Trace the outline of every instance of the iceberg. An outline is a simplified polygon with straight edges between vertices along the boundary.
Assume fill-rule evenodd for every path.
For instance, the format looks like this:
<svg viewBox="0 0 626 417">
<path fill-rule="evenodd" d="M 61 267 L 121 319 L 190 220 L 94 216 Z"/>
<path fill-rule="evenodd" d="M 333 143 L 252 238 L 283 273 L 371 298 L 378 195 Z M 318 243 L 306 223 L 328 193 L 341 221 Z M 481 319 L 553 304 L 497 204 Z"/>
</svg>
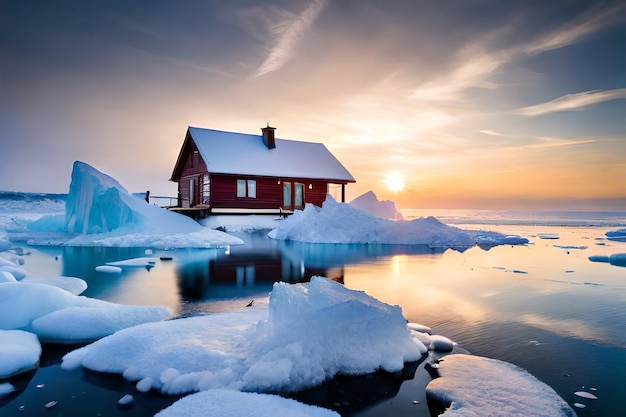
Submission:
<svg viewBox="0 0 626 417">
<path fill-rule="evenodd" d="M 241 312 L 222 313 L 144 324 L 123 330 L 69 353 L 63 357 L 62 367 L 67 370 L 82 366 L 93 371 L 122 374 L 126 379 L 137 382 L 137 388 L 142 391 L 154 389 L 167 394 L 179 394 L 212 389 L 265 392 L 291 392 L 313 387 L 338 374 L 367 374 L 380 369 L 390 372 L 401 371 L 405 363 L 420 360 L 428 349 L 411 334 L 399 307 L 385 304 L 360 291 L 351 290 L 327 278 L 313 277 L 310 283 L 300 284 L 275 283 L 269 301 L 259 300 Z"/>
<path fill-rule="evenodd" d="M 63 244 L 75 246 L 108 246 L 131 247 L 148 246 L 165 249 L 185 247 L 197 247 L 202 248 L 243 244 L 240 239 L 222 232 L 206 228 L 188 217 L 151 205 L 129 193 L 117 180 L 80 161 L 74 161 L 69 192 L 66 203 L 63 231 L 70 234 Z M 36 244 L 54 241 L 48 235 L 39 239 L 35 236 L 29 239 L 30 243 Z"/>
<path fill-rule="evenodd" d="M 482 247 L 488 247 L 505 244 L 526 244 L 529 240 L 518 236 L 509 236 L 494 232 L 464 230 L 443 224 L 434 217 L 421 218 L 409 221 L 396 221 L 380 218 L 344 203 L 338 203 L 329 194 L 321 208 L 308 203 L 302 211 L 296 211 L 293 215 L 279 223 L 278 227 L 269 233 L 269 237 L 280 240 L 288 240 L 312 243 L 402 244 L 407 245 L 426 245 L 432 248 L 468 248 L 478 244 Z"/>
<path fill-rule="evenodd" d="M 445 417 L 461 416 L 468 417 L 512 415 L 530 417 L 575 417 L 576 413 L 572 409 L 554 390 L 521 368 L 506 362 L 463 354 L 453 354 L 445 357 L 435 366 L 440 376 L 429 383 L 426 388 L 427 397 L 447 409 L 440 416 Z"/>
<path fill-rule="evenodd" d="M 404 218 L 401 212 L 396 207 L 395 202 L 388 200 L 379 201 L 374 192 L 370 190 L 352 200 L 349 205 L 360 210 L 367 212 L 377 217 L 394 220 L 403 220 Z"/>
</svg>

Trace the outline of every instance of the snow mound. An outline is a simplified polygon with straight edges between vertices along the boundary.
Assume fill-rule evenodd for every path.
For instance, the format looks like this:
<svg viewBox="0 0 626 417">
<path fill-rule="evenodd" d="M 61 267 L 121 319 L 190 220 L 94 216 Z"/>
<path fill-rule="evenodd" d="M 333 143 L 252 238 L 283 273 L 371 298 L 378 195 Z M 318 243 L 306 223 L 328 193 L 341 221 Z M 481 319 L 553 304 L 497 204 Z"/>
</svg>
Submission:
<svg viewBox="0 0 626 417">
<path fill-rule="evenodd" d="M 439 362 L 438 369 L 441 376 L 430 382 L 426 388 L 428 397 L 448 407 L 442 416 L 446 417 L 461 416 L 465 417 L 494 416 L 514 416 L 537 417 L 549 416 L 554 417 L 576 417 L 575 411 L 551 388 L 524 370 L 512 364 L 492 359 L 460 354 L 446 356 Z"/>
<path fill-rule="evenodd" d="M 176 394 L 222 388 L 236 390 L 268 392 L 295 391 L 314 386 L 338 374 L 365 374 L 381 369 L 392 372 L 401 370 L 406 362 L 417 361 L 428 349 L 411 336 L 399 307 L 385 304 L 362 292 L 350 290 L 327 278 L 313 277 L 310 283 L 302 284 L 275 283 L 268 305 L 260 300 L 241 312 L 215 314 L 141 325 L 126 329 L 65 355 L 62 366 L 66 369 L 82 366 L 95 371 L 123 374 L 127 380 L 138 381 L 137 388 L 143 391 L 155 389 L 168 394 Z"/>
<path fill-rule="evenodd" d="M 124 328 L 147 322 L 162 320 L 170 315 L 169 309 L 162 307 L 136 306 L 126 306 L 76 295 L 52 285 L 24 282 L 5 282 L 0 285 L 0 329 L 8 330 L 17 329 L 28 331 L 36 334 L 42 342 L 69 344 L 91 342 Z"/>
<path fill-rule="evenodd" d="M 269 237 L 280 240 L 289 240 L 313 243 L 343 243 L 427 245 L 433 248 L 467 248 L 478 244 L 489 247 L 501 244 L 526 244 L 529 240 L 516 236 L 506 236 L 496 232 L 469 231 L 446 225 L 432 217 L 422 218 L 409 221 L 394 221 L 377 217 L 346 204 L 336 202 L 329 194 L 321 208 L 308 203 L 302 211 L 297 211 L 291 216 L 280 223 L 277 228 L 269 233 Z"/>
<path fill-rule="evenodd" d="M 210 390 L 190 395 L 180 400 L 167 408 L 156 414 L 155 417 L 177 417 L 181 416 L 190 417 L 219 416 L 243 416 L 266 417 L 287 416 L 310 417 L 340 417 L 336 412 L 319 407 L 307 405 L 294 400 L 285 398 L 275 395 L 239 392 L 223 390 Z"/>
<path fill-rule="evenodd" d="M 35 335 L 28 332 L 17 330 L 0 330 L 0 379 L 8 378 L 23 372 L 36 368 L 38 365 L 42 349 L 39 341 Z"/>
<path fill-rule="evenodd" d="M 369 191 L 352 200 L 349 205 L 355 208 L 369 213 L 377 217 L 394 220 L 403 220 L 404 218 L 401 212 L 396 207 L 395 202 L 388 200 L 379 200 L 373 191 Z"/>
<path fill-rule="evenodd" d="M 151 205 L 129 193 L 118 181 L 83 162 L 75 161 L 73 167 L 69 192 L 67 199 L 63 229 L 67 232 L 80 234 L 65 244 L 75 246 L 148 246 L 165 249 L 183 247 L 209 247 L 242 244 L 240 239 L 215 230 L 207 229 L 188 217 Z"/>
</svg>

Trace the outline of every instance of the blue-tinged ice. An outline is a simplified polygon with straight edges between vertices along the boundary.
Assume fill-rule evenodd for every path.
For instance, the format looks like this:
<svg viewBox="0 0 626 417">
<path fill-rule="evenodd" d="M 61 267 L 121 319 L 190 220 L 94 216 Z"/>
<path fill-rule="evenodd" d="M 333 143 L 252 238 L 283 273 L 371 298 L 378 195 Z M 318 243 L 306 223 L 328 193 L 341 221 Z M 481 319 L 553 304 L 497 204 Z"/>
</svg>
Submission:
<svg viewBox="0 0 626 417">
<path fill-rule="evenodd" d="M 78 246 L 153 247 L 166 249 L 178 247 L 210 247 L 243 244 L 240 239 L 222 232 L 204 227 L 190 218 L 152 205 L 128 192 L 118 181 L 83 162 L 75 161 L 73 167 L 69 192 L 67 199 L 63 229 L 67 233 L 79 234 L 66 241 L 66 245 Z M 45 244 L 47 236 L 40 243 L 35 236 L 30 238 L 31 242 Z"/>
<path fill-rule="evenodd" d="M 19 330 L 0 330 L 0 379 L 8 378 L 23 372 L 36 368 L 39 362 L 42 349 L 37 336 L 31 333 Z"/>
</svg>

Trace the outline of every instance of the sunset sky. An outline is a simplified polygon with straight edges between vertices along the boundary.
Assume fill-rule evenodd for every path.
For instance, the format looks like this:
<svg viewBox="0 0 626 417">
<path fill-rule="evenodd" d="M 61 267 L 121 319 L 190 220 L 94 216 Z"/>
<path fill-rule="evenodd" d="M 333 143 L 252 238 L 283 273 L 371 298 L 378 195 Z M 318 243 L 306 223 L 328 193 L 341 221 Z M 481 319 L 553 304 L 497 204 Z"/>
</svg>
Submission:
<svg viewBox="0 0 626 417">
<path fill-rule="evenodd" d="M 588 209 L 626 209 L 626 1 L 371 0 L 251 1 L 78 0 L 74 1 L 0 0 L 0 190 L 67 193 L 73 160 L 82 160 L 114 177 L 133 192 L 150 190 L 153 195 L 176 195 L 176 185 L 168 181 L 188 126 L 257 134 L 269 122 L 279 138 L 323 142 L 358 180 L 347 188 L 348 201 L 371 189 L 382 199 L 393 199 L 401 208 Z M 391 176 L 405 188 L 394 192 L 386 181 Z"/>
</svg>

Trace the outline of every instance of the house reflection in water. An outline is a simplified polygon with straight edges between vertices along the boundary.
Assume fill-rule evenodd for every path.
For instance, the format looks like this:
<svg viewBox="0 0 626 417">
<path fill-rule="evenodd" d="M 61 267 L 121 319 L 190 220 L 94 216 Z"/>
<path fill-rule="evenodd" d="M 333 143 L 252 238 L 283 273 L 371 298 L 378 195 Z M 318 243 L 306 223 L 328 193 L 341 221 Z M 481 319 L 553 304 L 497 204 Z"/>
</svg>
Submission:
<svg viewBox="0 0 626 417">
<path fill-rule="evenodd" d="M 277 247 L 272 245 L 263 247 L 234 246 L 229 250 L 215 250 L 197 259 L 185 262 L 178 271 L 179 288 L 184 298 L 193 300 L 234 298 L 251 296 L 263 292 L 268 293 L 275 282 L 281 281 L 291 283 L 308 282 L 314 275 L 324 276 L 343 283 L 343 266 L 336 266 L 327 268 L 316 266 L 308 266 L 303 259 L 296 257 L 290 257 L 288 253 L 283 252 Z"/>
</svg>

